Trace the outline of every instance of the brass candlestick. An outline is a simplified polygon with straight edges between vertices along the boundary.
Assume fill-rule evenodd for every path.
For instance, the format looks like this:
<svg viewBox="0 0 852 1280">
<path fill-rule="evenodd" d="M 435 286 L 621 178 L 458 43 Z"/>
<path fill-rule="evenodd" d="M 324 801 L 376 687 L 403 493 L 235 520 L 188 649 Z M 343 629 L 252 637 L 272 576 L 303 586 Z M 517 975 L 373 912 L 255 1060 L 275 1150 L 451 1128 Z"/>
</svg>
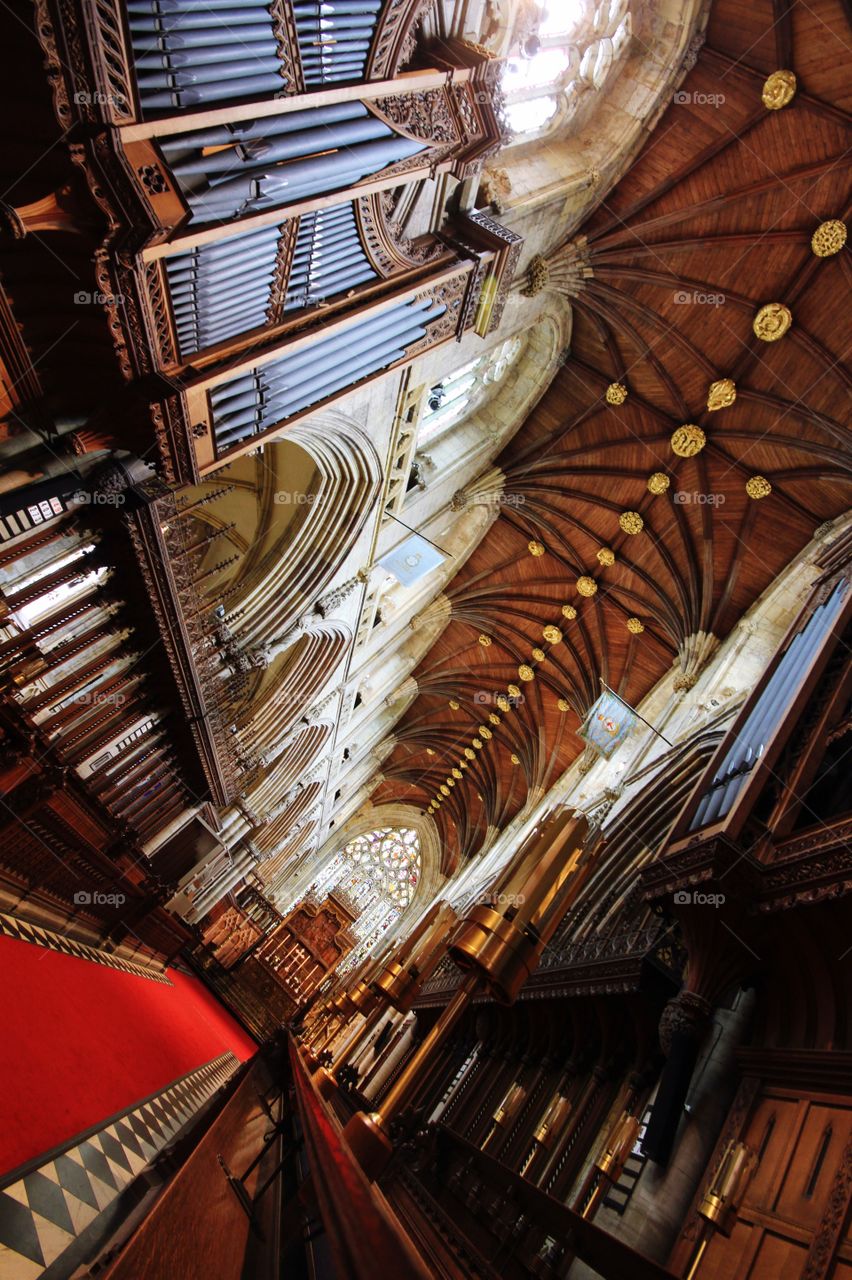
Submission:
<svg viewBox="0 0 852 1280">
<path fill-rule="evenodd" d="M 390 1123 L 414 1096 L 423 1071 L 465 1011 L 474 993 L 483 986 L 501 1002 L 512 1003 L 529 974 L 535 970 L 543 951 L 592 868 L 592 857 L 581 848 L 588 833 L 587 821 L 562 812 L 531 834 L 497 886 L 491 900 L 498 905 L 478 904 L 471 909 L 450 940 L 449 954 L 465 973 L 464 981 L 381 1103 L 379 1110 L 368 1115 L 362 1112 L 352 1117 L 343 1133 L 368 1176 L 376 1178 L 392 1156 L 393 1148 L 388 1133 Z"/>
<path fill-rule="evenodd" d="M 390 1006 L 403 1014 L 407 1013 L 423 983 L 431 976 L 444 954 L 444 945 L 448 934 L 457 922 L 456 912 L 448 903 L 442 901 L 434 904 L 412 935 L 401 945 L 396 954 L 378 967 L 369 984 L 362 982 L 351 997 L 359 1013 L 368 1015 L 365 1021 L 348 1037 L 328 1068 L 322 1067 L 314 1074 L 321 1095 L 328 1097 L 338 1085 L 337 1074 L 361 1039 L 370 1032 Z"/>
<path fill-rule="evenodd" d="M 611 1127 L 594 1159 L 592 1171 L 574 1207 L 585 1219 L 591 1218 L 608 1189 L 618 1181 L 627 1158 L 635 1145 L 640 1127 L 639 1119 L 627 1111 L 622 1111 Z"/>
<path fill-rule="evenodd" d="M 520 1176 L 525 1177 L 539 1153 L 551 1150 L 557 1135 L 572 1112 L 572 1101 L 560 1091 L 552 1098 L 533 1135 L 533 1143 L 520 1170 Z"/>
<path fill-rule="evenodd" d="M 698 1213 L 704 1221 L 701 1238 L 688 1267 L 685 1280 L 693 1280 L 708 1244 L 717 1230 L 724 1235 L 729 1235 L 736 1221 L 736 1215 L 757 1162 L 757 1155 L 743 1143 L 730 1141 L 726 1146 L 713 1179 L 698 1207 Z"/>
</svg>

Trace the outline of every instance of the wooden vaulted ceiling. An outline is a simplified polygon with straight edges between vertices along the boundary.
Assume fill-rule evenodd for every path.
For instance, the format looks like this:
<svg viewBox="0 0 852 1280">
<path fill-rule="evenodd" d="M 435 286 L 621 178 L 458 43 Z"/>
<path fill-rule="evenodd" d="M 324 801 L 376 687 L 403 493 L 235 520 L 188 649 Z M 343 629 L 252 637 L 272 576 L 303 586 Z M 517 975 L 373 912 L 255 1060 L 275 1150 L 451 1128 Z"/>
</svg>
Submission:
<svg viewBox="0 0 852 1280">
<path fill-rule="evenodd" d="M 543 793 L 584 749 L 575 729 L 605 681 L 634 704 L 677 662 L 687 688 L 708 648 L 702 634 L 723 638 L 820 525 L 848 508 L 852 462 L 848 432 L 849 246 L 828 258 L 815 255 L 810 239 L 821 222 L 849 219 L 849 24 L 840 0 L 790 4 L 716 0 L 699 60 L 633 166 L 567 248 L 549 258 L 549 286 L 571 293 L 574 323 L 570 355 L 540 403 L 499 460 L 508 498 L 486 538 L 449 587 L 453 620 L 414 672 L 420 693 L 398 726 L 374 801 L 403 800 L 425 806 L 446 787 L 437 814 L 448 873 L 481 847 L 489 830 L 504 826 L 534 793 Z M 752 330 L 757 311 L 773 301 L 789 307 L 794 323 L 782 339 L 765 343 Z M 790 104 L 772 111 L 761 102 L 765 80 L 779 68 L 795 72 L 798 91 Z M 707 444 L 694 458 L 677 457 L 669 440 L 683 423 L 702 427 Z M 724 378 L 736 383 L 735 403 L 714 411 L 707 409 L 709 387 Z M 768 478 L 773 491 L 761 500 L 748 497 L 746 484 L 754 475 Z M 624 532 L 619 517 L 627 511 L 641 515 L 641 533 Z M 495 701 L 513 684 L 523 697 L 504 712 Z M 576 588 L 580 575 L 594 576 L 599 590 L 585 599 Z M 629 390 L 623 404 L 607 403 L 606 390 L 614 382 Z M 656 472 L 670 479 L 666 493 L 650 493 L 647 480 Z M 615 564 L 603 567 L 596 557 L 602 547 L 615 551 Z M 564 639 L 549 644 L 543 627 L 558 626 Z M 534 669 L 534 680 L 519 678 L 522 663 Z M 530 554 L 530 541 L 544 545 L 544 555 Z M 645 630 L 634 634 L 627 620 L 638 619 Z"/>
</svg>

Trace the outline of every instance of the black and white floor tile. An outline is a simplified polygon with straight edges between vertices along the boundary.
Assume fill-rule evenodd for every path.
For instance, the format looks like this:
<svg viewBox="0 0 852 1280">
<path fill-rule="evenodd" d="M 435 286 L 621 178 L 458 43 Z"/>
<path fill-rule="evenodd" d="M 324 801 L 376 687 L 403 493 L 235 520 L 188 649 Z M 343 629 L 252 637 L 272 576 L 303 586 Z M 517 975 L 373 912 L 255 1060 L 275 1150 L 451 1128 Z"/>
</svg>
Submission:
<svg viewBox="0 0 852 1280">
<path fill-rule="evenodd" d="M 6 936 L 97 963 L 167 985 L 173 985 L 167 974 L 158 969 L 128 960 L 114 953 L 104 951 L 45 928 L 0 912 L 0 936 Z"/>
<path fill-rule="evenodd" d="M 208 1099 L 227 1081 L 240 1064 L 230 1051 L 185 1076 L 161 1092 L 47 1158 L 41 1165 L 17 1171 L 0 1189 L 0 1280 L 51 1280 L 64 1274 L 61 1256 L 70 1251 L 80 1235 L 107 1212 L 118 1196 L 176 1135 Z"/>
</svg>

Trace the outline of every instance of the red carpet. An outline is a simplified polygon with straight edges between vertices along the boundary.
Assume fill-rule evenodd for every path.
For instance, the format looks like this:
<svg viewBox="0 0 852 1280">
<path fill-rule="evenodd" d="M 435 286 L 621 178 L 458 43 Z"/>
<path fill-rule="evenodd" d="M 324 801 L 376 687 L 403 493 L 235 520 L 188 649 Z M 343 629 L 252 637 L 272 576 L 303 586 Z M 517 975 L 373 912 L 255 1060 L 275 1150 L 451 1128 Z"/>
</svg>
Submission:
<svg viewBox="0 0 852 1280">
<path fill-rule="evenodd" d="M 242 1060 L 253 1055 L 257 1046 L 197 980 L 170 969 L 171 986 L 0 936 L 0 1023 L 3 1045 L 0 1055 L 0 1175 L 156 1092 L 184 1074 L 229 1050 Z"/>
</svg>

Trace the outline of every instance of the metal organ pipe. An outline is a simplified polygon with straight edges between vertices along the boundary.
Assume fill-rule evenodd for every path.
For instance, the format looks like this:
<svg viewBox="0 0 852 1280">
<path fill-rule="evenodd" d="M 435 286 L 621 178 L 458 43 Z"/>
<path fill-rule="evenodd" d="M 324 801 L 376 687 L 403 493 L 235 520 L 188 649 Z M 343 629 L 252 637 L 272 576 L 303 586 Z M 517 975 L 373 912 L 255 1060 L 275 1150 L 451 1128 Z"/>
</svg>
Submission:
<svg viewBox="0 0 852 1280">
<path fill-rule="evenodd" d="M 356 102 L 291 113 L 289 120 L 252 121 L 226 129 L 217 127 L 163 141 L 163 150 L 195 217 L 208 220 L 232 218 L 247 211 L 277 203 L 287 203 L 346 186 L 397 161 L 421 152 L 424 144 L 400 136 Z M 210 148 L 227 148 L 209 155 Z"/>
<path fill-rule="evenodd" d="M 352 325 L 330 337 L 317 341 L 312 348 L 282 359 L 255 372 L 254 405 L 251 386 L 243 374 L 232 398 L 227 395 L 224 388 L 218 388 L 211 395 L 217 444 L 226 447 L 247 436 L 281 421 L 290 415 L 403 357 L 406 346 L 424 335 L 426 324 L 444 312 L 427 299 L 395 307 L 389 312 L 360 322 L 354 334 Z M 346 356 L 342 363 L 337 358 L 343 352 Z"/>
</svg>

